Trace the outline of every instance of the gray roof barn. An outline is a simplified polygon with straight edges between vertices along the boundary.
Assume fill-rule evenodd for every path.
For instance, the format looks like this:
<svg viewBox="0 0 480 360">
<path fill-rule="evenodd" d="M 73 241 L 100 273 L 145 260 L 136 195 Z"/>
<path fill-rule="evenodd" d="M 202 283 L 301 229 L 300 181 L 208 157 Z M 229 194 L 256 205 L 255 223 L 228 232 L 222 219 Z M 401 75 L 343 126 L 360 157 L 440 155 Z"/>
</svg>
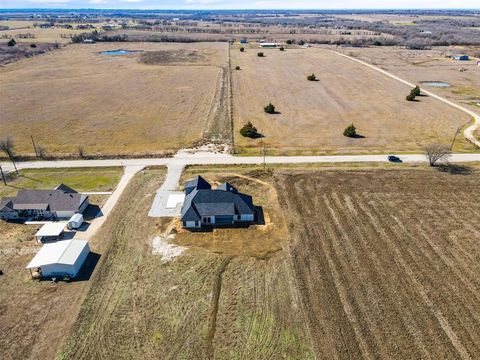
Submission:
<svg viewBox="0 0 480 360">
<path fill-rule="evenodd" d="M 199 175 L 194 180 L 190 181 L 185 184 L 185 192 L 186 196 L 181 213 L 181 218 L 183 222 L 201 221 L 205 217 L 216 217 L 231 218 L 232 224 L 235 218 L 239 218 L 248 214 L 252 219 L 255 214 L 255 207 L 253 204 L 252 197 L 238 192 L 238 190 L 229 183 L 225 183 L 219 186 L 215 189 L 211 189 L 211 185 Z"/>
<path fill-rule="evenodd" d="M 5 207 L 14 210 L 42 210 L 55 212 L 58 211 L 76 211 L 84 202 L 88 197 L 88 196 L 79 193 L 65 185 L 62 184 L 53 190 L 19 190 L 16 197 L 4 198 L 0 200 L 0 209 Z"/>
</svg>

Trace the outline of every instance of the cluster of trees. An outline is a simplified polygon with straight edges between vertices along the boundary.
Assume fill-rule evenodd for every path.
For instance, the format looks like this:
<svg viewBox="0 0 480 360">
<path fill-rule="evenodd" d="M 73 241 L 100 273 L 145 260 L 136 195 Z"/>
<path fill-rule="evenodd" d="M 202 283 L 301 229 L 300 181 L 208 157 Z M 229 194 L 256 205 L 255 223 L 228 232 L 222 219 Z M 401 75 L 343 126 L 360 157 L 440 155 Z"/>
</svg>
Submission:
<svg viewBox="0 0 480 360">
<path fill-rule="evenodd" d="M 343 135 L 347 137 L 353 138 L 357 136 L 356 128 L 353 123 L 350 125 L 344 130 Z"/>
<path fill-rule="evenodd" d="M 260 135 L 258 132 L 256 126 L 255 128 L 251 122 L 247 122 L 240 130 L 240 134 L 245 137 L 253 138 L 257 138 L 261 136 Z"/>
<path fill-rule="evenodd" d="M 420 96 L 421 92 L 421 88 L 420 90 L 419 86 L 417 86 L 411 90 L 410 94 L 407 95 L 406 98 L 407 101 L 414 101 L 417 96 Z"/>
<path fill-rule="evenodd" d="M 274 114 L 275 112 L 275 106 L 271 103 L 270 103 L 264 107 L 264 112 L 268 114 Z"/>
</svg>

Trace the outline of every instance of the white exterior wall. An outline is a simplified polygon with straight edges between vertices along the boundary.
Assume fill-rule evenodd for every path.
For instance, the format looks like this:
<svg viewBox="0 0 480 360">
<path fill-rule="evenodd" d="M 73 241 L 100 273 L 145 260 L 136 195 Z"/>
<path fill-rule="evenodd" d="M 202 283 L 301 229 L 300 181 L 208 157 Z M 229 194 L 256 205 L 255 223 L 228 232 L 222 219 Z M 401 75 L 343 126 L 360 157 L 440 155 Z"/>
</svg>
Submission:
<svg viewBox="0 0 480 360">
<path fill-rule="evenodd" d="M 57 211 L 56 213 L 56 217 L 58 218 L 65 219 L 70 219 L 75 213 L 75 211 Z"/>
<path fill-rule="evenodd" d="M 44 277 L 61 276 L 68 276 L 73 277 L 77 274 L 73 265 L 57 264 L 51 264 L 49 265 L 45 265 L 41 267 L 42 274 Z"/>
<path fill-rule="evenodd" d="M 199 227 L 199 225 L 198 227 L 195 221 L 186 221 L 186 227 L 191 228 Z"/>
<path fill-rule="evenodd" d="M 73 265 L 61 264 L 53 264 L 41 266 L 42 275 L 45 277 L 64 276 L 75 277 L 78 273 L 89 254 L 90 250 L 88 244 L 87 244 L 78 257 Z"/>
<path fill-rule="evenodd" d="M 246 221 L 244 222 L 250 221 L 254 221 L 254 215 L 241 215 L 240 217 L 240 221 Z"/>
<path fill-rule="evenodd" d="M 84 263 L 90 252 L 90 249 L 88 243 L 84 248 L 79 256 L 75 262 L 74 266 L 73 267 L 75 271 L 75 275 L 73 276 L 76 276 L 82 267 Z"/>
</svg>

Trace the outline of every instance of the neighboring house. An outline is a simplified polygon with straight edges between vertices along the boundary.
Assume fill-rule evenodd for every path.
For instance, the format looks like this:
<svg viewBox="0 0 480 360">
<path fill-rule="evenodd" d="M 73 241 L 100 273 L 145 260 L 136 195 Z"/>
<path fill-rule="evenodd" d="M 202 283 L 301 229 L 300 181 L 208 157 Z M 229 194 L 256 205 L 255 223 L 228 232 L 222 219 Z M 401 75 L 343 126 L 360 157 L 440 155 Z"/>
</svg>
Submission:
<svg viewBox="0 0 480 360">
<path fill-rule="evenodd" d="M 199 175 L 194 180 L 190 181 L 185 184 L 185 200 L 181 212 L 182 227 L 190 229 L 198 229 L 207 226 L 229 226 L 239 223 L 250 223 L 255 221 L 255 207 L 252 201 L 252 197 L 241 193 L 229 183 L 224 183 L 213 190 L 210 184 Z"/>
<path fill-rule="evenodd" d="M 34 271 L 37 272 L 37 276 L 44 277 L 59 277 L 68 276 L 73 279 L 77 275 L 91 250 L 86 240 L 76 240 L 72 239 L 70 240 L 65 240 L 43 245 L 43 246 L 27 266 L 26 268 L 30 270 L 35 269 Z"/>
<path fill-rule="evenodd" d="M 11 220 L 27 218 L 38 219 L 50 219 L 54 218 L 67 219 L 71 218 L 76 213 L 83 213 L 89 204 L 88 196 L 81 194 L 65 185 L 63 183 L 53 190 L 19 190 L 16 197 L 8 197 L 0 199 L 0 219 L 5 220 Z"/>
</svg>

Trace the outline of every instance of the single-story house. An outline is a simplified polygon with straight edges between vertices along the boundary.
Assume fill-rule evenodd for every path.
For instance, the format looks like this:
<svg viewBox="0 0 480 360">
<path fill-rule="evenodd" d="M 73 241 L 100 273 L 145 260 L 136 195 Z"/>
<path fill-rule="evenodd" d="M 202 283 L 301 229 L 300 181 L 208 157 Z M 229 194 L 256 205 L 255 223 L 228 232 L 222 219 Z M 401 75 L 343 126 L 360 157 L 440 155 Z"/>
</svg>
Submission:
<svg viewBox="0 0 480 360">
<path fill-rule="evenodd" d="M 207 226 L 226 226 L 241 223 L 250 223 L 255 221 L 255 208 L 251 196 L 240 193 L 237 189 L 227 182 L 222 184 L 215 189 L 212 189 L 210 184 L 201 176 L 197 176 L 195 179 L 186 183 L 184 188 L 185 194 L 185 200 L 181 212 L 181 220 L 184 228 L 193 229 L 198 229 Z"/>
<path fill-rule="evenodd" d="M 455 55 L 452 57 L 454 60 L 467 61 L 469 60 L 469 56 L 467 55 Z"/>
<path fill-rule="evenodd" d="M 19 190 L 16 197 L 8 197 L 0 199 L 0 219 L 5 220 L 12 220 L 28 218 L 37 219 L 53 219 L 57 218 L 64 219 L 68 219 L 76 213 L 83 213 L 89 204 L 89 197 L 80 193 L 61 183 L 59 186 L 52 190 Z"/>
<path fill-rule="evenodd" d="M 71 278 L 76 277 L 87 257 L 90 252 L 90 249 L 87 241 L 83 240 L 72 240 L 74 239 L 45 244 L 26 267 L 31 272 L 34 268 L 40 277 L 60 277 L 67 276 Z"/>
</svg>

